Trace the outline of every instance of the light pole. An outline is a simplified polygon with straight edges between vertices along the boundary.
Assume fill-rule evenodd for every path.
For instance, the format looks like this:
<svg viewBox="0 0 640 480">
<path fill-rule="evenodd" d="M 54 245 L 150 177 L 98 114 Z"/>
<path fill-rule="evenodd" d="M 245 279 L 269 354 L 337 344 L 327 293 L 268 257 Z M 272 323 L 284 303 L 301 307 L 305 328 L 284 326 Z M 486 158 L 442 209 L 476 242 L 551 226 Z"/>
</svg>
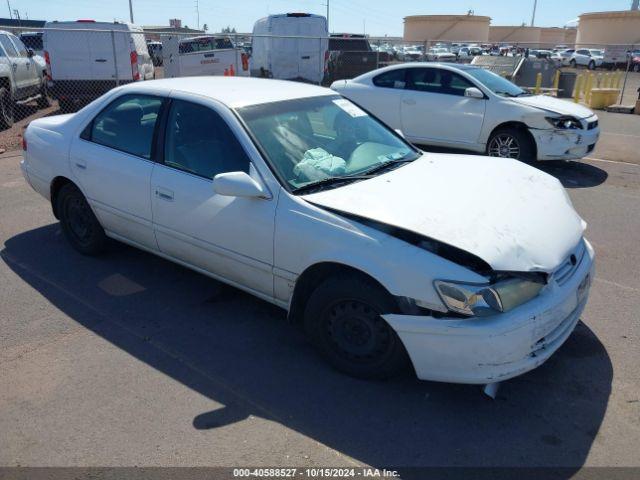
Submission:
<svg viewBox="0 0 640 480">
<path fill-rule="evenodd" d="M 535 22 L 535 18 L 537 5 L 537 0 L 534 0 L 533 10 L 531 22 L 531 26 L 533 27 Z"/>
<path fill-rule="evenodd" d="M 134 22 L 133 11 L 132 3 L 132 0 L 129 0 L 130 19 L 130 21 L 133 25 Z"/>
</svg>

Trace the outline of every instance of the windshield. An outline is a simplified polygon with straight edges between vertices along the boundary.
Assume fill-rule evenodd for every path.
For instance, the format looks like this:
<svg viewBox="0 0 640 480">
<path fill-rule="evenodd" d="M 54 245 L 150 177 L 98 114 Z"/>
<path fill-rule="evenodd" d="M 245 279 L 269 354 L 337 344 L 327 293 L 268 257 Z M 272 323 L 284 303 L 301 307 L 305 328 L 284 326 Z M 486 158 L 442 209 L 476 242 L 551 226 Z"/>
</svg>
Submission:
<svg viewBox="0 0 640 480">
<path fill-rule="evenodd" d="M 488 70 L 477 68 L 472 68 L 464 71 L 480 82 L 486 87 L 495 93 L 499 95 L 511 97 L 521 96 L 527 94 L 524 90 L 502 77 Z"/>
<path fill-rule="evenodd" d="M 377 120 L 349 101 L 339 96 L 320 96 L 245 107 L 237 111 L 280 178 L 293 191 L 320 182 L 326 183 L 328 179 L 364 175 L 389 162 L 411 161 L 419 157 L 419 152 Z"/>
</svg>

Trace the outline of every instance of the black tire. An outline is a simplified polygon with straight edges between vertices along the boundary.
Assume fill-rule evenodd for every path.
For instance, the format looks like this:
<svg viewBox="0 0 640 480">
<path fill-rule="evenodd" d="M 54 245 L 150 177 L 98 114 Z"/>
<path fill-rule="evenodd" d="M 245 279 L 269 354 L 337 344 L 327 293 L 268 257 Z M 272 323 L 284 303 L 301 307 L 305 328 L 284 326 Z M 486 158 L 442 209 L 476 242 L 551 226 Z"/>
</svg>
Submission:
<svg viewBox="0 0 640 480">
<path fill-rule="evenodd" d="M 595 63 L 592 59 L 588 64 L 588 69 L 590 70 L 594 70 L 596 67 Z"/>
<path fill-rule="evenodd" d="M 51 106 L 46 78 L 44 78 L 40 90 L 40 96 L 37 100 L 37 106 L 42 109 L 47 108 Z"/>
<path fill-rule="evenodd" d="M 4 130 L 12 127 L 14 123 L 14 115 L 15 107 L 11 93 L 6 87 L 0 87 L 0 129 Z"/>
<path fill-rule="evenodd" d="M 486 154 L 490 156 L 505 158 L 511 158 L 515 160 L 526 161 L 530 161 L 535 159 L 535 147 L 528 133 L 521 129 L 515 128 L 502 128 L 492 133 L 491 137 L 487 143 Z"/>
<path fill-rule="evenodd" d="M 56 201 L 56 208 L 60 221 L 63 233 L 71 245 L 79 252 L 85 255 L 96 255 L 102 252 L 106 246 L 107 238 L 103 229 L 90 207 L 84 196 L 76 186 L 72 184 L 65 184 L 58 193 Z"/>
<path fill-rule="evenodd" d="M 640 64 L 635 64 L 633 68 L 633 71 L 636 72 L 640 72 Z"/>
<path fill-rule="evenodd" d="M 63 113 L 70 113 L 74 112 L 75 108 L 75 106 L 72 100 L 66 99 L 63 99 L 59 100 L 59 110 Z"/>
<path fill-rule="evenodd" d="M 374 282 L 355 275 L 347 275 L 340 277 L 331 277 L 318 286 L 311 295 L 305 308 L 304 321 L 305 332 L 312 343 L 332 366 L 345 374 L 362 379 L 383 379 L 392 377 L 400 373 L 408 363 L 407 353 L 399 337 L 380 314 L 397 312 L 397 304 L 390 295 Z"/>
<path fill-rule="evenodd" d="M 577 66 L 575 59 L 571 59 L 570 61 L 570 65 L 572 68 L 576 68 Z"/>
</svg>

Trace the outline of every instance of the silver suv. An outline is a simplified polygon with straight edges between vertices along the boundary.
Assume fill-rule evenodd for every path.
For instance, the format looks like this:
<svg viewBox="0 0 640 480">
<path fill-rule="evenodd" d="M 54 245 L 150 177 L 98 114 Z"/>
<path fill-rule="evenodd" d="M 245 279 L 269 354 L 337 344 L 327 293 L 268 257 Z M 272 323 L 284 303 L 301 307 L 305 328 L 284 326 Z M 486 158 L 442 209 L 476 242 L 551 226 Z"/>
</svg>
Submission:
<svg viewBox="0 0 640 480">
<path fill-rule="evenodd" d="M 47 89 L 47 84 L 45 71 L 46 67 L 44 60 L 40 57 L 34 55 L 33 51 L 26 48 L 22 41 L 11 33 L 4 31 L 0 31 L 0 129 L 5 129 L 13 126 L 16 105 L 36 100 L 39 108 L 47 108 L 50 104 Z"/>
</svg>

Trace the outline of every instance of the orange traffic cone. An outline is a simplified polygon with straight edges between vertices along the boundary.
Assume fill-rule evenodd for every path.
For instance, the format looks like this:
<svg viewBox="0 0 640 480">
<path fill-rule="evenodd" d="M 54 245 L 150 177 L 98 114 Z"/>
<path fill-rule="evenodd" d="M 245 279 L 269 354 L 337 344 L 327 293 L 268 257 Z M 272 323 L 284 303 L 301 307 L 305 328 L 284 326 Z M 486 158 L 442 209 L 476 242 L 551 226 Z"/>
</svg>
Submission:
<svg viewBox="0 0 640 480">
<path fill-rule="evenodd" d="M 231 64 L 229 74 L 231 76 L 235 76 L 235 70 L 233 64 Z"/>
</svg>

